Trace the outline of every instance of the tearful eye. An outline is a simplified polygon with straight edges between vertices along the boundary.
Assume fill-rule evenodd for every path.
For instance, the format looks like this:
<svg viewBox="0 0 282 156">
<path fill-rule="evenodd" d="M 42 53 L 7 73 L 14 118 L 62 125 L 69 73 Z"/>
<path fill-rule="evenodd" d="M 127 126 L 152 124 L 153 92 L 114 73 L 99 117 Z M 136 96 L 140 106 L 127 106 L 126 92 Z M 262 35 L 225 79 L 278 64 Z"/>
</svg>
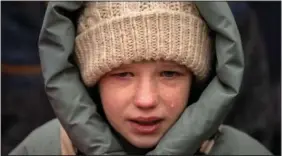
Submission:
<svg viewBox="0 0 282 156">
<path fill-rule="evenodd" d="M 161 71 L 161 76 L 164 77 L 172 78 L 170 77 L 173 77 L 182 75 L 178 72 L 172 71 L 163 71 L 162 73 Z"/>
</svg>

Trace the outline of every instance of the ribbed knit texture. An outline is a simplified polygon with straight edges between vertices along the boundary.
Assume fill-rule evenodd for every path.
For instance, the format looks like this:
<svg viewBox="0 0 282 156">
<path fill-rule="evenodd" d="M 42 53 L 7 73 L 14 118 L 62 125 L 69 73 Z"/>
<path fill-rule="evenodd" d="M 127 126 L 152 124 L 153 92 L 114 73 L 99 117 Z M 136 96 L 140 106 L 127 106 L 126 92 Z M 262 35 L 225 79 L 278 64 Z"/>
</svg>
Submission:
<svg viewBox="0 0 282 156">
<path fill-rule="evenodd" d="M 209 30 L 206 24 L 201 17 L 195 5 L 191 2 L 86 2 L 85 7 L 78 21 L 77 36 L 75 42 L 75 51 L 84 83 L 88 86 L 94 86 L 101 76 L 122 64 L 130 63 L 145 60 L 165 60 L 174 61 L 189 68 L 195 75 L 198 80 L 202 80 L 206 78 L 208 74 L 210 65 L 211 42 L 209 36 Z"/>
</svg>

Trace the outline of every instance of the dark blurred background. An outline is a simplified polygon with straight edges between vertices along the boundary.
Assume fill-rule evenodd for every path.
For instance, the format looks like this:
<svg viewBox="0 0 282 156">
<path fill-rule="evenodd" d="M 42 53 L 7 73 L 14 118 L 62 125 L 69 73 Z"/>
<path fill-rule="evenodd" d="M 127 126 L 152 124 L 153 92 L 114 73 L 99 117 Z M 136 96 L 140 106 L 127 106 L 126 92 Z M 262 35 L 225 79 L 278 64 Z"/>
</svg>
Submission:
<svg viewBox="0 0 282 156">
<path fill-rule="evenodd" d="M 243 84 L 241 92 L 233 109 L 224 123 L 233 126 L 247 133 L 255 138 L 268 148 L 274 155 L 281 155 L 281 92 L 280 94 L 281 76 L 281 2 L 237 2 L 228 2 L 236 20 L 242 39 L 245 56 L 246 67 L 243 79 Z M 43 81 L 41 73 L 37 42 L 46 7 L 46 2 L 38 2 L 34 1 L 24 2 L 5 2 L 1 1 L 1 34 L 2 32 L 1 47 L 1 83 L 2 87 L 1 98 L 2 139 L 1 144 L 2 149 L 1 154 L 6 155 L 34 129 L 55 117 L 44 91 Z"/>
</svg>

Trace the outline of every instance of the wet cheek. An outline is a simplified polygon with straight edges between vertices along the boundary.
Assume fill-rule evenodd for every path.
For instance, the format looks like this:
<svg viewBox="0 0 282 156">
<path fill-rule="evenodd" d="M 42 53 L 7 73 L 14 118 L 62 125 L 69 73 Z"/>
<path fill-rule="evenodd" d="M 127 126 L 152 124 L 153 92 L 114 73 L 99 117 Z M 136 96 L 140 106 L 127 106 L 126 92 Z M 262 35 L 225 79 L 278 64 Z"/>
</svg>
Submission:
<svg viewBox="0 0 282 156">
<path fill-rule="evenodd" d="M 165 104 L 172 109 L 176 109 L 181 108 L 187 103 L 187 96 L 188 96 L 184 90 L 184 92 L 181 90 L 175 90 L 165 89 L 161 91 L 162 93 L 162 95 L 161 96 Z"/>
</svg>

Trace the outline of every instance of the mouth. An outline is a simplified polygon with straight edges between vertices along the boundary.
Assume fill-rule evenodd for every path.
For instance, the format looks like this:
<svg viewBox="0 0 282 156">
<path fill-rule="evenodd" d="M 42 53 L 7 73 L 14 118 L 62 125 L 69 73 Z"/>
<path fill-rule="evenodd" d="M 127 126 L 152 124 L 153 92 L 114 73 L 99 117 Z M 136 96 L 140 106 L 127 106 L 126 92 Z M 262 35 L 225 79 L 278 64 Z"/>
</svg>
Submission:
<svg viewBox="0 0 282 156">
<path fill-rule="evenodd" d="M 136 118 L 133 118 L 129 120 L 133 131 L 136 133 L 141 134 L 153 134 L 157 132 L 160 128 L 161 124 L 164 119 L 157 117 L 140 117 Z"/>
</svg>

